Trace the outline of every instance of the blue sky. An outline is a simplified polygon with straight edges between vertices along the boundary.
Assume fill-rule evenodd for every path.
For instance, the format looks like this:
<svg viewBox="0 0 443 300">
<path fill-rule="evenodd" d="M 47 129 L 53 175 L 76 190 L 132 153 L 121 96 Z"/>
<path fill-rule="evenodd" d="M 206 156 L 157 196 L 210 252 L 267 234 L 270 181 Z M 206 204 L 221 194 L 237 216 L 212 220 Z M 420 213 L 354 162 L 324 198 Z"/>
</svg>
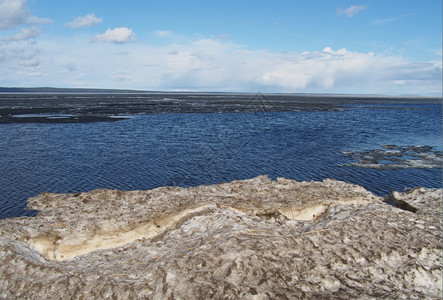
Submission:
<svg viewBox="0 0 443 300">
<path fill-rule="evenodd" d="M 112 1 L 0 0 L 0 86 L 33 86 L 119 88 L 174 91 L 286 92 L 421 95 L 442 95 L 442 0 L 410 1 L 406 0 L 372 1 L 242 1 Z"/>
</svg>

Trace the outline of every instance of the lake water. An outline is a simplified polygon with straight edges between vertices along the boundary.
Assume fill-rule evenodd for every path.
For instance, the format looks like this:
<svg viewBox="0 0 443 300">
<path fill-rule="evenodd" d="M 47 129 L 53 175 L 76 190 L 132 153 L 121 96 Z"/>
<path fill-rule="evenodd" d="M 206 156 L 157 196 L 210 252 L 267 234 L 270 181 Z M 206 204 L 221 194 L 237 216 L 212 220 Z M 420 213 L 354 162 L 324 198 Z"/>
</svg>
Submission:
<svg viewBox="0 0 443 300">
<path fill-rule="evenodd" d="M 128 190 L 139 189 L 149 189 L 169 185 L 186 187 L 224 182 L 267 174 L 272 178 L 285 177 L 300 181 L 319 180 L 331 178 L 359 184 L 378 195 L 388 194 L 392 190 L 401 190 L 417 186 L 432 187 L 442 187 L 442 104 L 405 103 L 401 104 L 354 104 L 345 104 L 341 109 L 322 111 L 200 113 L 172 113 L 135 115 L 122 121 L 69 124 L 22 123 L 0 124 L 0 218 L 36 214 L 25 210 L 26 199 L 44 192 L 75 192 L 103 188 Z"/>
</svg>

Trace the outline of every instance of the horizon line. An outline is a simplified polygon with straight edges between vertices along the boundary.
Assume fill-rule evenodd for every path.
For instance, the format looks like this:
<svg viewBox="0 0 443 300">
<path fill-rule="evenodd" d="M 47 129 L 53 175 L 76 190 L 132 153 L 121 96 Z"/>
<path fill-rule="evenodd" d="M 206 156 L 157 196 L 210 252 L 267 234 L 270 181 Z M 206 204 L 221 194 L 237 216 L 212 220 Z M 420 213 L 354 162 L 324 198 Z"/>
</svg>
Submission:
<svg viewBox="0 0 443 300">
<path fill-rule="evenodd" d="M 219 91 L 201 91 L 179 90 L 147 90 L 131 89 L 117 88 L 119 89 L 111 88 L 94 88 L 86 87 L 82 88 L 62 87 L 64 88 L 56 87 L 19 87 L 0 87 L 0 94 L 11 93 L 75 93 L 87 92 L 88 93 L 122 93 L 145 94 L 160 94 L 164 93 L 183 94 L 238 94 L 247 95 L 251 94 L 256 95 L 256 94 L 269 95 L 294 95 L 327 96 L 333 96 L 368 97 L 408 97 L 431 98 L 443 98 L 443 95 L 430 95 L 408 94 L 389 94 L 375 93 L 371 94 L 357 93 L 338 93 L 316 92 L 252 92 Z"/>
</svg>

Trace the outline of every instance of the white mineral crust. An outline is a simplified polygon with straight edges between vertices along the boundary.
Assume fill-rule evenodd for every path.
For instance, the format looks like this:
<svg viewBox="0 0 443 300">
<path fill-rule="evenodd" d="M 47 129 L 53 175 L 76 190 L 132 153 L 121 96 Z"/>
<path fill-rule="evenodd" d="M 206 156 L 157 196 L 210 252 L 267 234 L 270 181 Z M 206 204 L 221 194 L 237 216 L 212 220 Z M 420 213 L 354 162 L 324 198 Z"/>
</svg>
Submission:
<svg viewBox="0 0 443 300">
<path fill-rule="evenodd" d="M 329 179 L 319 182 L 302 182 L 281 178 L 276 181 L 261 176 L 253 179 L 192 188 L 164 187 L 146 191 L 122 191 L 101 189 L 85 193 L 67 194 L 45 193 L 28 200 L 28 208 L 39 210 L 38 216 L 0 220 L 0 299 L 11 299 L 225 299 L 436 299 L 442 296 L 442 190 L 418 188 L 403 193 L 393 192 L 392 196 L 398 207 L 386 204 L 383 200 L 359 186 Z"/>
</svg>

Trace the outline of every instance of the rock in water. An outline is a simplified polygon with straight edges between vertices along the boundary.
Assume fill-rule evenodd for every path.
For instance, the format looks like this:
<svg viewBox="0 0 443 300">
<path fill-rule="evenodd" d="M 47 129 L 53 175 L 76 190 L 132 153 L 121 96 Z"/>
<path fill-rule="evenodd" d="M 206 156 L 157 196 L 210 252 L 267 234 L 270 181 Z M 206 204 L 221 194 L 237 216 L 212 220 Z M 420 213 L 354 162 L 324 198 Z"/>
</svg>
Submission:
<svg viewBox="0 0 443 300">
<path fill-rule="evenodd" d="M 356 185 L 329 179 L 319 182 L 299 182 L 282 178 L 272 181 L 264 175 L 253 179 L 192 188 L 164 187 L 146 191 L 95 190 L 87 193 L 65 194 L 45 193 L 28 200 L 28 208 L 40 210 L 38 216 L 0 220 L 0 298 L 45 299 L 59 298 L 133 299 L 140 298 L 163 299 L 431 299 L 442 296 L 442 190 L 418 188 L 402 193 L 394 192 L 390 198 L 394 205 L 388 205 L 380 198 Z"/>
</svg>

